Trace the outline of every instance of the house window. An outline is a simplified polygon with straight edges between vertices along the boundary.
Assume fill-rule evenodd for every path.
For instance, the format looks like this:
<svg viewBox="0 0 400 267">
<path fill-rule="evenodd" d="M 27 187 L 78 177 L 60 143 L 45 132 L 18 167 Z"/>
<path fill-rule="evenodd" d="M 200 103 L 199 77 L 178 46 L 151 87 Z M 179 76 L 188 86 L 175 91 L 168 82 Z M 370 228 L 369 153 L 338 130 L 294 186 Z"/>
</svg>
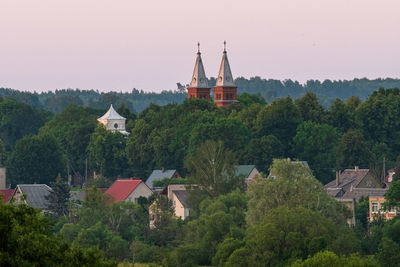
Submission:
<svg viewBox="0 0 400 267">
<path fill-rule="evenodd" d="M 221 100 L 221 94 L 216 94 L 216 100 Z"/>
<path fill-rule="evenodd" d="M 374 213 L 378 213 L 378 203 L 376 202 L 372 202 L 371 205 L 371 212 Z"/>
</svg>

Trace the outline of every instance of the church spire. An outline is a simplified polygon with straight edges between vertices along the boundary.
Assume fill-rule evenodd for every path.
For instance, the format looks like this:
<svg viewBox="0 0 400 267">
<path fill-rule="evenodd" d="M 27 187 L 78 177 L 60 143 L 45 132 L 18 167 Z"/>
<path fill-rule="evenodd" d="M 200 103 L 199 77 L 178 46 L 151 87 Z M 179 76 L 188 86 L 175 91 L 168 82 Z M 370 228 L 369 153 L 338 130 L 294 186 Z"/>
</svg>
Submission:
<svg viewBox="0 0 400 267">
<path fill-rule="evenodd" d="M 229 63 L 227 55 L 226 46 L 226 41 L 224 41 L 224 49 L 221 63 L 217 80 L 216 85 L 217 86 L 235 86 L 234 82 Z"/>
<path fill-rule="evenodd" d="M 193 73 L 189 88 L 209 88 L 208 86 L 208 82 L 207 78 L 205 74 L 204 68 L 201 57 L 200 47 L 200 43 L 198 43 L 198 49 L 196 61 Z"/>
</svg>

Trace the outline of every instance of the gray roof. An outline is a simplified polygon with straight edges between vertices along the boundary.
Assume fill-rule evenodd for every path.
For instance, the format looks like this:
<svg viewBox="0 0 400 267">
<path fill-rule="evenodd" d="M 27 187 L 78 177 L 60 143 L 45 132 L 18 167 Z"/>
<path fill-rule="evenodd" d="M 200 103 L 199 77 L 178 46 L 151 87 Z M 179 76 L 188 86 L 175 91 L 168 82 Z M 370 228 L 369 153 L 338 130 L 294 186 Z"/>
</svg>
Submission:
<svg viewBox="0 0 400 267">
<path fill-rule="evenodd" d="M 201 57 L 201 55 L 200 51 L 198 51 L 196 61 L 195 66 L 189 88 L 209 88 L 208 83 L 208 81 L 205 73 L 204 68 Z"/>
<path fill-rule="evenodd" d="M 125 120 L 125 118 L 118 114 L 114 109 L 112 105 L 111 105 L 109 109 L 103 116 L 98 119 L 99 120 L 117 119 L 121 120 Z"/>
<path fill-rule="evenodd" d="M 52 189 L 50 187 L 45 184 L 20 184 L 22 185 L 17 185 L 17 189 L 18 187 L 22 193 L 26 195 L 26 203 L 31 206 L 35 208 L 43 209 L 47 209 L 48 203 L 48 202 L 45 197 L 49 194 Z"/>
<path fill-rule="evenodd" d="M 325 188 L 332 188 L 332 187 L 336 188 L 340 188 L 350 183 L 352 183 L 355 188 L 368 173 L 370 169 L 357 169 L 359 170 L 351 169 L 345 169 L 344 171 L 340 173 L 340 184 L 336 186 L 336 179 L 332 181 L 325 185 Z"/>
<path fill-rule="evenodd" d="M 216 86 L 235 86 L 235 85 L 227 55 L 226 49 L 224 49 L 224 50 L 220 67 L 218 76 L 217 77 Z M 223 43 L 226 44 L 226 43 L 227 42 Z"/>
<path fill-rule="evenodd" d="M 174 190 L 173 192 L 184 207 L 187 208 L 187 201 L 188 195 L 188 191 L 184 190 Z"/>
<path fill-rule="evenodd" d="M 177 171 L 175 170 L 153 170 L 153 171 L 146 181 L 147 182 L 145 182 L 148 187 L 153 188 L 153 182 L 161 180 L 165 178 L 171 179 L 175 173 Z"/>
<path fill-rule="evenodd" d="M 256 166 L 254 165 L 238 165 L 234 168 L 236 168 L 235 173 L 237 175 L 244 175 L 246 179 L 247 178 Z"/>
</svg>

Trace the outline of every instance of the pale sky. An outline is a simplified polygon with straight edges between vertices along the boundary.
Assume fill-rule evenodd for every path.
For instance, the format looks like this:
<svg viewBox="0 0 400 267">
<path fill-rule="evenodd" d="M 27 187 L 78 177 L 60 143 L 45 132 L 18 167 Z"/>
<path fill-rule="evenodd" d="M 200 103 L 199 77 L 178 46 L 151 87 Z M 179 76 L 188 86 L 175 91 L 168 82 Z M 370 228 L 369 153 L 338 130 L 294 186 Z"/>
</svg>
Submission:
<svg viewBox="0 0 400 267">
<path fill-rule="evenodd" d="M 176 82 L 189 83 L 194 66 L 198 40 L 200 44 L 207 77 L 217 76 L 223 48 L 223 40 L 227 41 L 228 55 L 234 77 L 246 77 L 259 76 L 269 79 L 293 79 L 303 82 L 309 79 L 340 79 L 389 77 L 400 78 L 400 0 L 248 0 L 244 1 L 206 0 L 147 0 L 0 0 L 0 86 L 22 90 L 40 91 L 70 88 L 129 91 L 133 88 L 154 91 L 176 89 Z"/>
</svg>

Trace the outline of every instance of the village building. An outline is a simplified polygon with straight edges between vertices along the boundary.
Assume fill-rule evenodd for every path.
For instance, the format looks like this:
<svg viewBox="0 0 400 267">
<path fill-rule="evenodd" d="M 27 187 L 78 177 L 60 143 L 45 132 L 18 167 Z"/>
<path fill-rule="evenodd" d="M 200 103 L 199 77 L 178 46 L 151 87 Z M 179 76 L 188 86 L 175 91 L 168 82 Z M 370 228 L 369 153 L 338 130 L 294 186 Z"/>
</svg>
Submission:
<svg viewBox="0 0 400 267">
<path fill-rule="evenodd" d="M 129 134 L 126 130 L 125 126 L 126 118 L 123 117 L 117 113 L 114 109 L 112 105 L 111 105 L 108 111 L 101 117 L 97 119 L 97 120 L 105 126 L 107 130 L 115 132 L 115 131 L 119 131 L 121 133 L 125 135 Z"/>
<path fill-rule="evenodd" d="M 131 202 L 136 203 L 140 197 L 148 198 L 154 193 L 143 181 L 138 178 L 131 178 L 129 179 L 119 179 L 115 181 L 112 185 L 105 193 L 111 197 L 113 202 L 127 201 Z"/>
<path fill-rule="evenodd" d="M 166 178 L 169 179 L 174 179 L 179 178 L 181 177 L 177 170 L 170 170 L 163 169 L 159 170 L 153 170 L 150 176 L 147 178 L 146 183 L 146 184 L 149 188 L 154 189 L 153 183 L 156 181 L 160 181 Z"/>
<path fill-rule="evenodd" d="M 197 56 L 193 73 L 192 78 L 192 79 L 188 88 L 187 87 L 188 93 L 188 97 L 190 98 L 194 98 L 210 100 L 210 92 L 211 88 L 208 85 L 208 80 L 206 76 L 201 56 L 200 48 L 200 44 L 198 42 L 198 49 Z"/>
<path fill-rule="evenodd" d="M 28 205 L 34 208 L 37 208 L 43 211 L 47 211 L 48 209 L 49 202 L 46 198 L 52 190 L 48 185 L 44 184 L 21 184 L 17 185 L 13 194 L 12 199 L 17 203 L 23 203 Z"/>
<path fill-rule="evenodd" d="M 352 218 L 349 218 L 349 224 L 354 225 L 355 223 L 354 208 L 355 204 L 359 201 L 361 197 L 384 197 L 389 187 L 374 173 L 368 169 L 359 169 L 357 166 L 353 169 L 345 169 L 343 172 L 337 171 L 336 175 L 336 179 L 332 181 L 325 185 L 325 189 L 327 193 L 335 198 L 336 200 L 341 202 L 347 206 L 351 210 L 353 215 Z"/>
<path fill-rule="evenodd" d="M 235 166 L 235 174 L 243 176 L 245 179 L 246 184 L 250 184 L 254 182 L 256 178 L 260 173 L 257 169 L 255 165 L 239 165 Z"/>
<path fill-rule="evenodd" d="M 8 203 L 11 199 L 13 195 L 15 190 L 7 188 L 6 177 L 6 168 L 0 168 L 0 196 L 2 200 L 4 203 Z"/>
<path fill-rule="evenodd" d="M 237 86 L 235 85 L 233 76 L 231 70 L 227 55 L 226 46 L 226 42 L 224 42 L 224 49 L 220 67 L 215 86 L 213 87 L 214 91 L 214 103 L 219 107 L 228 106 L 233 103 L 237 103 Z M 201 57 L 200 49 L 198 49 L 196 61 L 194 70 L 190 84 L 188 88 L 188 98 L 198 98 L 210 100 L 210 89 L 207 78 L 205 74 L 204 68 Z"/>
</svg>

